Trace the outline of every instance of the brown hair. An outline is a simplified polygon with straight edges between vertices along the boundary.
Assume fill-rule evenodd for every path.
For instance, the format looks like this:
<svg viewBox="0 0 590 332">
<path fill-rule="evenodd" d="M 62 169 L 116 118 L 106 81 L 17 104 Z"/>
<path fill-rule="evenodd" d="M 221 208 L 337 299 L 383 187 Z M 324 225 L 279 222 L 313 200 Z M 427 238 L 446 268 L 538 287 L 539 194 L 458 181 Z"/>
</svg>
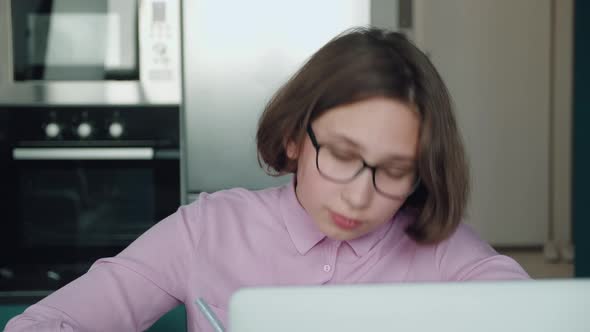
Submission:
<svg viewBox="0 0 590 332">
<path fill-rule="evenodd" d="M 264 161 L 268 174 L 279 175 L 296 171 L 296 160 L 290 160 L 286 153 L 286 141 L 302 143 L 305 138 L 307 125 L 326 111 L 337 106 L 356 102 L 378 96 L 391 98 L 411 105 L 418 111 L 421 118 L 417 172 L 421 182 L 415 192 L 407 198 L 403 207 L 415 212 L 416 218 L 406 229 L 407 234 L 417 242 L 427 244 L 440 242 L 452 234 L 462 219 L 467 201 L 469 185 L 469 175 L 462 142 L 452 111 L 452 102 L 445 84 L 429 59 L 402 34 L 374 28 L 356 28 L 347 31 L 333 39 L 315 53 L 291 79 L 277 91 L 267 105 L 260 119 L 257 134 L 259 161 Z"/>
</svg>

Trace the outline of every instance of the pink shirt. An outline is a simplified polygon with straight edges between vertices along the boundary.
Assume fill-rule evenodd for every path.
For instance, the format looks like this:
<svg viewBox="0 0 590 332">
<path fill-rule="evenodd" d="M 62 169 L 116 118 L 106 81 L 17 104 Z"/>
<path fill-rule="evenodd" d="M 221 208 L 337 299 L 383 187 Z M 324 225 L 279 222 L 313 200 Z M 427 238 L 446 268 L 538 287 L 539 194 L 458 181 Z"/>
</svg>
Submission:
<svg viewBox="0 0 590 332">
<path fill-rule="evenodd" d="M 182 302 L 186 305 L 189 331 L 211 331 L 210 326 L 194 301 L 201 296 L 205 299 L 227 327 L 227 308 L 230 297 L 239 288 L 251 286 L 304 285 L 478 280 L 523 279 L 530 277 L 513 259 L 498 254 L 466 225 L 461 225 L 449 239 L 437 245 L 418 245 L 404 233 L 404 227 L 413 219 L 399 212 L 391 221 L 372 233 L 351 241 L 333 241 L 320 233 L 311 218 L 299 204 L 292 183 L 285 186 L 258 191 L 235 189 L 201 195 L 197 202 L 182 207 L 175 213 L 157 224 L 115 257 L 98 260 L 86 274 L 32 306 L 9 322 L 6 331 L 20 331 L 29 328 L 36 331 L 117 330 L 145 330 L 165 313 Z"/>
</svg>

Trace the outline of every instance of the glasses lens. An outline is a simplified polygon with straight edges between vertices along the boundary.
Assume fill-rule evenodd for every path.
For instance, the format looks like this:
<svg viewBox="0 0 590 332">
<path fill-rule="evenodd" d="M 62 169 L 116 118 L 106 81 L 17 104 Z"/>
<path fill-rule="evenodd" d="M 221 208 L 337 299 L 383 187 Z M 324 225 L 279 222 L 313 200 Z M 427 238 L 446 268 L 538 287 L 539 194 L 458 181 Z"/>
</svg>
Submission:
<svg viewBox="0 0 590 332">
<path fill-rule="evenodd" d="M 389 196 L 396 197 L 404 197 L 410 195 L 415 188 L 417 182 L 413 173 L 413 172 L 394 170 L 396 171 L 378 168 L 375 174 L 375 185 L 377 190 Z"/>
<path fill-rule="evenodd" d="M 337 181 L 347 181 L 353 178 L 363 166 L 363 161 L 357 156 L 342 152 L 332 148 L 323 146 L 318 150 L 317 161 L 317 165 L 321 174 L 330 179 Z"/>
</svg>

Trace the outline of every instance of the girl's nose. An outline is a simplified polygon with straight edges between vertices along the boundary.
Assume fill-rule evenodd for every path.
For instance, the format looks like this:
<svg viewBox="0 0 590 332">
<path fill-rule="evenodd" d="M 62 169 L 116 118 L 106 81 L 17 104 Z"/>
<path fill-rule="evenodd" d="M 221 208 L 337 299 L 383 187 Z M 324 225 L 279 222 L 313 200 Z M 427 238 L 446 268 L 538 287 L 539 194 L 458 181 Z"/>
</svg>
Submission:
<svg viewBox="0 0 590 332">
<path fill-rule="evenodd" d="M 350 182 L 343 185 L 344 188 L 341 194 L 343 200 L 353 209 L 362 209 L 368 206 L 374 192 L 374 187 L 373 183 L 372 172 L 370 169 L 366 168 Z"/>
</svg>

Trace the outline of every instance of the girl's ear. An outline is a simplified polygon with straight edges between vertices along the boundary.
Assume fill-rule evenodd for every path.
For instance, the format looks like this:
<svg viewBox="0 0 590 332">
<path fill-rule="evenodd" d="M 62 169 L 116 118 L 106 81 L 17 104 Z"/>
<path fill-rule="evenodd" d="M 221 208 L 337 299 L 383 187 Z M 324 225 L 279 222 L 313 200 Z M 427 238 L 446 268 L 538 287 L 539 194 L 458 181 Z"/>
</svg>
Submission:
<svg viewBox="0 0 590 332">
<path fill-rule="evenodd" d="M 289 140 L 286 144 L 286 151 L 287 157 L 291 160 L 295 160 L 298 158 L 299 154 L 299 145 L 294 142 L 293 140 Z"/>
</svg>

